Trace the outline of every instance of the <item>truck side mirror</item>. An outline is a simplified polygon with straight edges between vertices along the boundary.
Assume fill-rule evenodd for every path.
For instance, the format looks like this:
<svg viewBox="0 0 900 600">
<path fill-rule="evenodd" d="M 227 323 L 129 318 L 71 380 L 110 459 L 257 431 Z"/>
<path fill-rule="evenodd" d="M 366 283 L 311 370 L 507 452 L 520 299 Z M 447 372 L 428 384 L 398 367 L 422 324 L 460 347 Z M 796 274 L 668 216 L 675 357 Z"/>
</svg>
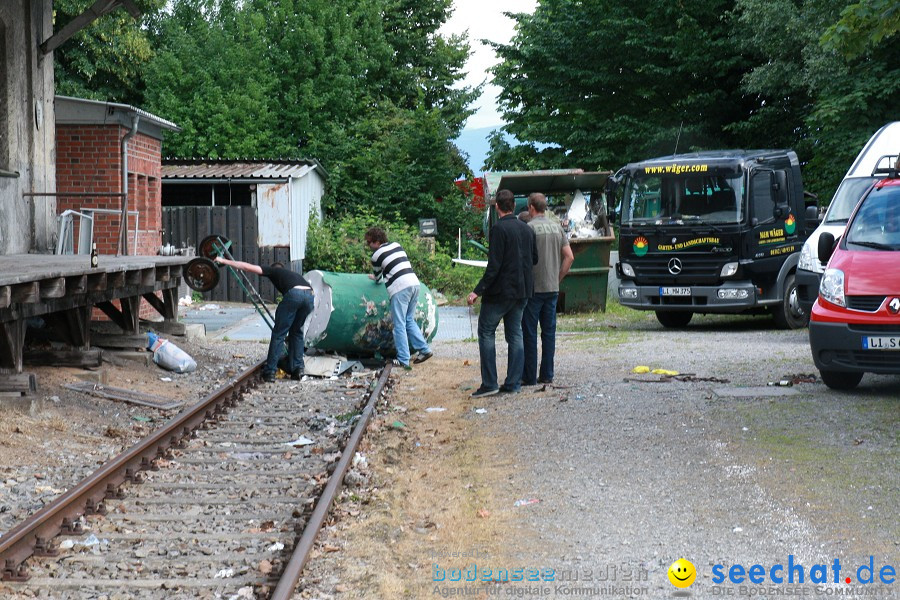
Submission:
<svg viewBox="0 0 900 600">
<path fill-rule="evenodd" d="M 815 229 L 819 224 L 821 220 L 817 206 L 813 205 L 814 206 L 806 206 L 805 212 L 806 230 L 811 231 Z"/>
<path fill-rule="evenodd" d="M 819 236 L 818 243 L 818 247 L 817 249 L 819 261 L 823 264 L 827 264 L 835 249 L 835 239 L 834 235 L 828 232 L 824 232 Z"/>
</svg>

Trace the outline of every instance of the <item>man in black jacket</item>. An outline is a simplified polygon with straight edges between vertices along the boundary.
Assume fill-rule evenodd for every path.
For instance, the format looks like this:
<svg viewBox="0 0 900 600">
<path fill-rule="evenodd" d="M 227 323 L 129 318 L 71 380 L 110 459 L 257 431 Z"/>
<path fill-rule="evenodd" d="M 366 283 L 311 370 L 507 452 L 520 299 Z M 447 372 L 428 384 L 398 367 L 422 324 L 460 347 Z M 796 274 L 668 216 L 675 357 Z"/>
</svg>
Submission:
<svg viewBox="0 0 900 600">
<path fill-rule="evenodd" d="M 496 199 L 496 208 L 500 220 L 490 229 L 488 262 L 484 275 L 468 298 L 468 304 L 472 305 L 480 295 L 483 299 L 478 324 L 478 337 L 481 371 L 481 385 L 471 396 L 476 398 L 503 392 L 516 392 L 520 389 L 524 364 L 524 348 L 521 323 L 524 308 L 533 293 L 533 267 L 538 261 L 534 231 L 514 215 L 515 201 L 513 193 L 508 190 L 499 190 Z M 495 333 L 501 319 L 504 323 L 504 332 L 508 348 L 507 374 L 504 384 L 498 388 L 496 360 Z"/>
</svg>

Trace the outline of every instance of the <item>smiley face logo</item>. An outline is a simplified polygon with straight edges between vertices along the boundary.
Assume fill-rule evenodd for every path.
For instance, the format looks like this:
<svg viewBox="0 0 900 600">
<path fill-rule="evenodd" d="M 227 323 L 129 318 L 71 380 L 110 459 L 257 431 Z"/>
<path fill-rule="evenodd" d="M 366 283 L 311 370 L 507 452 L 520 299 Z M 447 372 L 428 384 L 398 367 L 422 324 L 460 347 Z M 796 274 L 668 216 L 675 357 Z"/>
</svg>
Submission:
<svg viewBox="0 0 900 600">
<path fill-rule="evenodd" d="M 696 577 L 697 573 L 696 569 L 692 563 L 684 558 L 680 558 L 670 566 L 667 573 L 670 581 L 676 588 L 687 588 L 693 583 Z"/>
</svg>

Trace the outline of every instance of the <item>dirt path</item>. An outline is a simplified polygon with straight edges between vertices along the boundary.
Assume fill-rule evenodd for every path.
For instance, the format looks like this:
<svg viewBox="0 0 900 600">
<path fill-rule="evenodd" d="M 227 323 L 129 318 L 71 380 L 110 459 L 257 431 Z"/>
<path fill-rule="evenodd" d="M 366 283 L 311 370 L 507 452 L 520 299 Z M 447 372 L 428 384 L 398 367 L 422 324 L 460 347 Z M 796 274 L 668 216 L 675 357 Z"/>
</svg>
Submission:
<svg viewBox="0 0 900 600">
<path fill-rule="evenodd" d="M 883 597 L 898 595 L 896 585 L 878 585 L 877 572 L 883 565 L 900 566 L 897 377 L 869 377 L 855 394 L 834 394 L 819 382 L 802 384 L 803 376 L 814 372 L 803 332 L 776 332 L 762 319 L 703 319 L 686 333 L 661 330 L 649 320 L 630 318 L 620 323 L 609 320 L 571 323 L 573 328 L 590 331 L 560 337 L 557 386 L 531 388 L 525 393 L 472 400 L 467 396 L 478 383 L 477 350 L 473 342 L 439 344 L 437 358 L 400 377 L 368 438 L 369 483 L 347 492 L 304 582 L 303 598 L 398 598 L 605 595 L 615 597 L 670 597 L 679 590 L 671 585 L 665 572 L 678 557 L 692 561 L 699 575 L 689 591 L 693 597 L 740 596 L 768 587 L 768 595 L 794 593 L 819 596 L 862 592 Z M 716 565 L 726 576 L 731 565 L 773 567 L 790 559 L 805 566 L 805 585 L 716 581 Z M 487 569 L 521 573 L 523 580 L 494 585 L 465 581 L 477 564 L 479 581 Z M 852 584 L 811 584 L 811 567 L 827 564 L 830 583 L 836 558 L 844 566 L 839 578 L 851 577 Z M 659 382 L 660 376 L 631 374 L 637 364 L 695 374 L 684 381 Z M 873 557 L 877 583 L 860 586 L 855 570 Z M 766 384 L 787 378 L 799 381 L 788 389 Z"/>
</svg>

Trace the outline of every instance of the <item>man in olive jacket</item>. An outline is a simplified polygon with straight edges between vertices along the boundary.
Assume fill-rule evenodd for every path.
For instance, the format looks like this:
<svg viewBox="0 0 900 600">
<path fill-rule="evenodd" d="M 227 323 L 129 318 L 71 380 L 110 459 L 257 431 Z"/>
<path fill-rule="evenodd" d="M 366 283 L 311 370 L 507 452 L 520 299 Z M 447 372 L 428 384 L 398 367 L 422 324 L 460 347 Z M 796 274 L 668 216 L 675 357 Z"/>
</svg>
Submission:
<svg viewBox="0 0 900 600">
<path fill-rule="evenodd" d="M 534 230 L 514 216 L 515 200 L 513 193 L 508 190 L 499 190 L 496 199 L 496 208 L 500 220 L 490 229 L 488 262 L 484 275 L 468 298 L 468 304 L 472 305 L 480 295 L 483 303 L 478 322 L 478 337 L 481 371 L 481 385 L 471 396 L 476 398 L 503 392 L 518 392 L 521 386 L 524 363 L 524 348 L 521 323 L 524 309 L 533 292 L 533 267 L 538 261 Z M 499 389 L 496 362 L 495 333 L 501 319 L 504 323 L 504 332 L 508 348 L 507 374 L 504 384 Z"/>
</svg>

